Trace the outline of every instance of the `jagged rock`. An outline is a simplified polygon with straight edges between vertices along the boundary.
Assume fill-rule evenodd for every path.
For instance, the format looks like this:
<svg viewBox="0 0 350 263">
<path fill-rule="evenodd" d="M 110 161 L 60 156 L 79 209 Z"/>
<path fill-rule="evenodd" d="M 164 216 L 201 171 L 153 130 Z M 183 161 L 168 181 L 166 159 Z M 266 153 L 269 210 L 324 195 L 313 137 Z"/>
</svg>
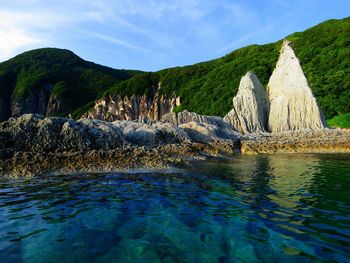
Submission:
<svg viewBox="0 0 350 263">
<path fill-rule="evenodd" d="M 281 49 L 279 59 L 268 84 L 268 90 L 270 103 L 269 122 L 268 127 L 270 132 L 276 132 L 308 129 L 315 130 L 324 128 L 326 125 L 324 117 L 310 88 L 299 61 L 294 52 L 289 41 L 285 40 Z"/>
<path fill-rule="evenodd" d="M 238 131 L 245 134 L 250 133 L 260 132 L 264 132 L 267 130 L 268 112 L 269 104 L 267 95 L 262 85 L 256 76 L 253 72 L 249 72 L 241 78 L 239 89 L 236 96 L 233 99 L 233 108 L 224 118 L 225 121 L 229 123 Z"/>
<path fill-rule="evenodd" d="M 52 91 L 53 87 L 52 85 L 44 85 L 41 89 L 34 91 L 26 96 L 25 97 L 15 98 L 15 97 L 11 99 L 11 107 L 10 116 L 14 117 L 18 117 L 26 113 L 34 113 L 42 115 L 45 115 L 47 112 L 47 108 L 51 107 L 49 99 L 51 91 Z"/>
<path fill-rule="evenodd" d="M 193 143 L 192 136 L 196 142 L 207 144 L 221 140 L 227 140 L 230 142 L 238 142 L 238 135 L 226 124 L 222 121 L 227 126 L 221 126 L 213 124 L 192 122 L 179 127 L 170 123 L 158 122 L 150 124 L 128 121 L 122 121 L 108 122 L 100 120 L 82 119 L 78 121 L 56 117 L 49 117 L 45 118 L 41 115 L 26 114 L 18 118 L 11 118 L 7 121 L 0 123 L 0 149 L 11 149 L 16 152 L 20 151 L 25 152 L 25 151 L 42 153 L 49 152 L 65 152 L 69 151 L 76 152 L 95 150 L 100 150 L 104 151 L 120 149 L 127 145 L 144 146 L 150 146 L 154 147 L 163 145 L 178 144 L 184 145 Z"/>
<path fill-rule="evenodd" d="M 189 136 L 193 141 L 201 143 L 206 143 L 206 144 L 222 140 L 229 140 L 235 143 L 237 143 L 239 140 L 240 135 L 235 132 L 234 130 L 230 129 L 221 128 L 218 126 L 212 124 L 206 123 L 192 122 L 188 122 L 180 125 L 179 124 L 179 128 L 183 129 Z"/>
<path fill-rule="evenodd" d="M 213 116 L 207 116 L 198 114 L 193 112 L 183 111 L 184 112 L 174 113 L 174 112 L 164 115 L 161 120 L 163 122 L 168 122 L 174 125 L 179 125 L 177 126 L 186 132 L 192 141 L 199 143 L 214 145 L 220 149 L 231 149 L 235 148 L 239 144 L 239 140 L 241 135 L 231 128 L 232 126 L 219 117 Z"/>
<path fill-rule="evenodd" d="M 178 143 L 187 143 L 192 142 L 188 134 L 176 126 L 169 123 L 162 123 L 146 124 L 137 122 L 127 121 L 116 121 L 112 124 L 120 129 L 126 141 L 133 144 L 141 146 L 142 145 L 151 146 L 167 144 Z"/>
<path fill-rule="evenodd" d="M 212 142 L 213 138 L 217 138 L 216 131 L 217 127 L 213 125 L 206 123 L 190 122 L 186 122 L 188 123 L 181 124 L 179 127 L 187 132 L 193 141 L 203 143 L 208 143 Z"/>
<path fill-rule="evenodd" d="M 11 118 L 7 121 L 0 123 L 0 148 L 10 148 L 17 151 L 49 152 L 56 151 L 60 152 L 65 151 L 79 151 L 105 149 L 103 150 L 113 149 L 125 143 L 125 142 L 118 127 L 114 127 L 109 123 L 92 120 L 73 121 L 68 119 L 55 117 L 45 118 L 41 115 L 25 114 L 18 118 Z"/>
<path fill-rule="evenodd" d="M 152 96 L 142 95 L 123 96 L 117 95 L 104 97 L 96 101 L 94 108 L 83 115 L 83 117 L 93 119 L 99 119 L 109 121 L 123 120 L 130 121 L 137 121 L 146 119 L 150 121 L 158 121 L 165 114 L 173 111 L 173 108 L 180 105 L 180 98 L 175 96 L 167 97 L 163 95 L 160 96 L 158 91 Z M 160 89 L 160 83 L 158 89 Z"/>
<path fill-rule="evenodd" d="M 186 110 L 181 112 L 177 113 L 172 112 L 164 115 L 161 119 L 162 122 L 168 122 L 173 124 L 174 125 L 179 125 L 191 122 L 212 124 L 221 128 L 230 128 L 232 129 L 231 125 L 225 122 L 221 117 L 213 116 L 207 116 L 192 112 Z"/>
</svg>

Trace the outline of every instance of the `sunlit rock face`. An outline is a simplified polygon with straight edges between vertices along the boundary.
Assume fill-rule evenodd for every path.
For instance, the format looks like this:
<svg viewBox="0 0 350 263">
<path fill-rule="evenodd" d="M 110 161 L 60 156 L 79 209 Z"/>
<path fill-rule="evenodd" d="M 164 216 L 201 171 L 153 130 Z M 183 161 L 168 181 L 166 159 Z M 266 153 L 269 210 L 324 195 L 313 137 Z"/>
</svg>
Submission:
<svg viewBox="0 0 350 263">
<path fill-rule="evenodd" d="M 172 96 L 168 97 L 163 95 L 160 95 L 158 91 L 153 95 L 149 96 L 145 95 L 119 96 L 121 95 L 106 96 L 96 101 L 93 109 L 84 114 L 83 117 L 91 119 L 99 119 L 107 121 L 125 120 L 128 121 L 137 121 L 144 122 L 144 120 L 156 121 L 160 120 L 163 115 L 173 111 L 173 108 L 180 105 L 180 97 Z M 160 83 L 158 89 L 160 89 Z"/>
<path fill-rule="evenodd" d="M 268 107 L 269 103 L 268 100 L 267 95 L 261 83 L 257 77 L 253 72 L 249 72 L 241 78 L 239 89 L 237 95 L 233 99 L 233 108 L 224 118 L 225 121 L 229 123 L 238 131 L 245 134 L 249 133 L 264 132 L 267 130 L 268 113 Z"/>
<path fill-rule="evenodd" d="M 276 132 L 298 130 L 308 129 L 315 130 L 321 129 L 326 127 L 325 120 L 305 76 L 299 61 L 294 52 L 289 41 L 285 40 L 283 44 L 277 64 L 269 81 L 268 86 L 268 93 L 270 105 L 268 128 L 270 132 Z"/>
</svg>

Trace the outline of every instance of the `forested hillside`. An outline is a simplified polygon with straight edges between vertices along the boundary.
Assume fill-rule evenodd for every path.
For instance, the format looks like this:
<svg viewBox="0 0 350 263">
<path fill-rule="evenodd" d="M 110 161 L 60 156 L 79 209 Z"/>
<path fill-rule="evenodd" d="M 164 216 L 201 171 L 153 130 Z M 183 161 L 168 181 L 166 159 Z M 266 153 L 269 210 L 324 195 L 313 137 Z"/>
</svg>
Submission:
<svg viewBox="0 0 350 263">
<path fill-rule="evenodd" d="M 18 110 L 18 114 L 31 112 L 36 113 L 46 114 L 48 109 L 50 115 L 66 115 L 74 111 L 85 104 L 98 98 L 108 88 L 123 80 L 127 80 L 137 73 L 137 71 L 117 70 L 92 63 L 81 59 L 71 51 L 67 50 L 52 48 L 45 48 L 26 52 L 0 64 L 0 120 L 6 119 L 12 115 L 14 111 Z"/>
<path fill-rule="evenodd" d="M 264 45 L 252 45 L 236 50 L 222 58 L 189 66 L 166 69 L 158 72 L 139 75 L 127 81 L 113 86 L 107 93 L 112 94 L 140 94 L 146 92 L 151 83 L 162 82 L 162 92 L 169 95 L 175 92 L 182 99 L 182 108 L 203 114 L 223 116 L 232 108 L 232 98 L 237 91 L 240 79 L 247 71 L 254 71 L 265 87 L 277 61 L 282 41 Z M 350 18 L 339 20 L 329 20 L 303 32 L 293 34 L 285 38 L 292 41 L 294 49 L 301 62 L 309 83 L 321 106 L 327 118 L 350 112 Z"/>
<path fill-rule="evenodd" d="M 232 108 L 232 99 L 238 89 L 240 78 L 248 71 L 254 71 L 265 87 L 277 61 L 282 40 L 273 43 L 264 45 L 253 45 L 238 49 L 223 57 L 210 61 L 183 67 L 177 67 L 149 73 L 125 70 L 117 70 L 95 64 L 83 60 L 70 51 L 50 48 L 35 50 L 24 53 L 8 61 L 0 63 L 0 120 L 23 113 L 30 112 L 52 115 L 65 115 L 72 114 L 77 117 L 93 106 L 93 100 L 106 95 L 130 95 L 137 94 L 141 95 L 152 93 L 151 89 L 161 83 L 160 93 L 180 96 L 182 105 L 175 110 L 179 111 L 185 109 L 203 114 L 223 116 Z M 350 17 L 340 20 L 330 20 L 322 23 L 303 32 L 294 33 L 286 38 L 292 41 L 296 53 L 300 60 L 311 87 L 327 119 L 350 112 Z"/>
</svg>

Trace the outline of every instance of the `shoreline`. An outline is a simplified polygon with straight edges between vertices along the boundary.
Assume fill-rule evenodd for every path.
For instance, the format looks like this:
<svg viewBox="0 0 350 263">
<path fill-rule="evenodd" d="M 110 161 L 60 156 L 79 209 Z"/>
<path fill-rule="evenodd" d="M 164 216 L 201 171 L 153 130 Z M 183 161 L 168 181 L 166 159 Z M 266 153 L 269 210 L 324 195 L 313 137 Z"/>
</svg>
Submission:
<svg viewBox="0 0 350 263">
<path fill-rule="evenodd" d="M 191 160 L 204 160 L 210 158 L 219 158 L 229 156 L 233 156 L 235 149 L 232 148 L 224 153 L 215 147 L 208 145 L 195 143 L 191 144 L 177 145 L 173 144 L 155 147 L 126 147 L 108 151 L 100 150 L 39 153 L 41 152 L 15 152 L 7 149 L 0 151 L 0 175 L 14 177 L 25 177 L 42 176 L 56 174 L 87 172 L 99 172 L 126 171 L 137 169 L 165 169 L 171 167 L 183 166 Z M 9 152 L 4 154 L 3 151 Z"/>
<path fill-rule="evenodd" d="M 295 131 L 272 133 L 241 134 L 216 117 L 215 122 L 209 119 L 207 123 L 192 121 L 179 125 L 163 122 L 148 124 L 122 121 L 110 123 L 105 121 L 84 119 L 77 121 L 56 117 L 46 118 L 42 116 L 29 114 L 18 118 L 14 118 L 0 124 L 0 176 L 29 177 L 51 174 L 73 173 L 80 172 L 106 172 L 120 170 L 166 168 L 173 166 L 182 166 L 192 160 L 205 160 L 210 158 L 233 157 L 237 154 L 248 155 L 265 154 L 300 153 L 350 153 L 350 130 L 331 129 Z"/>
<path fill-rule="evenodd" d="M 229 150 L 223 151 L 215 146 L 197 143 L 191 144 L 172 144 L 155 147 L 129 147 L 106 151 L 99 150 L 83 151 L 57 152 L 39 153 L 41 152 L 23 152 L 19 151 L 15 152 L 8 149 L 4 149 L 0 151 L 0 175 L 14 178 L 19 177 L 25 177 L 29 178 L 39 176 L 85 173 L 128 172 L 139 169 L 165 169 L 183 167 L 187 165 L 192 161 L 206 160 L 213 159 L 232 158 L 239 156 L 273 155 L 288 154 L 350 154 L 350 140 L 347 144 L 337 148 L 332 145 L 315 145 L 312 149 L 308 146 L 294 144 L 288 145 L 277 142 L 273 143 L 250 140 L 242 141 L 240 149 L 234 147 Z"/>
</svg>

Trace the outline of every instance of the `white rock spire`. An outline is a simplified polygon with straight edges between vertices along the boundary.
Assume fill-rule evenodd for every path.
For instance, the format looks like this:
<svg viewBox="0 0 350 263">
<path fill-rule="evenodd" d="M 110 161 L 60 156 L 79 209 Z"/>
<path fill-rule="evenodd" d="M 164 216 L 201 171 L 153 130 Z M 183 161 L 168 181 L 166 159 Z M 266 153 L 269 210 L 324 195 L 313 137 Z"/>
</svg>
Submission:
<svg viewBox="0 0 350 263">
<path fill-rule="evenodd" d="M 269 122 L 268 125 L 269 131 L 274 132 L 309 129 L 314 130 L 325 128 L 326 126 L 324 118 L 305 76 L 299 61 L 294 52 L 289 41 L 285 40 L 282 46 L 277 64 L 269 81 L 268 86 L 268 93 L 270 104 Z"/>
<path fill-rule="evenodd" d="M 268 100 L 267 95 L 260 81 L 253 72 L 249 72 L 241 78 L 239 89 L 236 96 L 233 99 L 233 109 L 225 116 L 224 120 L 229 123 L 238 131 L 242 133 L 246 133 L 265 132 L 267 128 L 268 108 Z"/>
</svg>

